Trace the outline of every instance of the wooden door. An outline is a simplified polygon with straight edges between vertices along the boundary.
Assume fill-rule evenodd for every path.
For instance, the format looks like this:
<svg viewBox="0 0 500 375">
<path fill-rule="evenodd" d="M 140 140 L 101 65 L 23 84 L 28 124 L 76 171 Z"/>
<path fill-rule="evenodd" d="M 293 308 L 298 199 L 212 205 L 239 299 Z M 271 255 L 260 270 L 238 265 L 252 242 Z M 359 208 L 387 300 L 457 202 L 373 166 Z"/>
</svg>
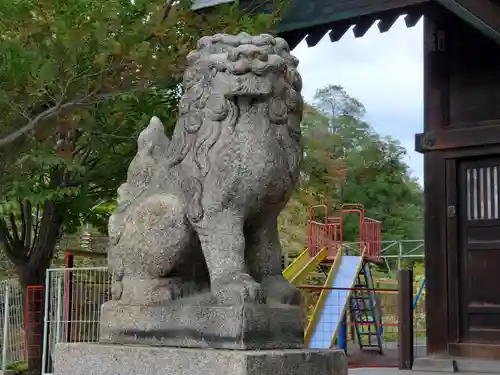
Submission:
<svg viewBox="0 0 500 375">
<path fill-rule="evenodd" d="M 459 341 L 473 343 L 500 343 L 500 183 L 500 156 L 466 160 L 459 163 L 458 190 L 459 194 L 458 215 L 459 257 L 458 261 L 459 271 L 459 318 L 460 322 Z"/>
</svg>

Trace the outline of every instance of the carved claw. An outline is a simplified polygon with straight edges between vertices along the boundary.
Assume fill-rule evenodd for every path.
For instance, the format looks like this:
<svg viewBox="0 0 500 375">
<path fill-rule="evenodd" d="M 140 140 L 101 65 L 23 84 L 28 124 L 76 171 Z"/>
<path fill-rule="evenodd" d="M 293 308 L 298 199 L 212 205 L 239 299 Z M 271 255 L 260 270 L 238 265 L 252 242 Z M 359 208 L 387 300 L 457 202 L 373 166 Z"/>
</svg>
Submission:
<svg viewBox="0 0 500 375">
<path fill-rule="evenodd" d="M 111 294 L 112 300 L 120 300 L 122 295 L 123 289 L 122 283 L 118 281 L 117 282 L 113 282 L 111 285 Z"/>
<path fill-rule="evenodd" d="M 290 284 L 282 275 L 275 275 L 273 276 L 268 276 L 263 279 L 261 284 L 266 294 L 267 299 L 276 301 L 283 304 L 294 305 L 300 305 L 302 301 L 302 295 L 299 289 Z"/>
<path fill-rule="evenodd" d="M 231 304 L 254 303 L 258 304 L 265 303 L 265 297 L 264 292 L 260 284 L 255 281 L 251 276 L 245 273 L 240 273 L 238 274 L 226 274 L 218 280 L 214 280 L 211 284 L 212 292 L 221 304 Z"/>
</svg>

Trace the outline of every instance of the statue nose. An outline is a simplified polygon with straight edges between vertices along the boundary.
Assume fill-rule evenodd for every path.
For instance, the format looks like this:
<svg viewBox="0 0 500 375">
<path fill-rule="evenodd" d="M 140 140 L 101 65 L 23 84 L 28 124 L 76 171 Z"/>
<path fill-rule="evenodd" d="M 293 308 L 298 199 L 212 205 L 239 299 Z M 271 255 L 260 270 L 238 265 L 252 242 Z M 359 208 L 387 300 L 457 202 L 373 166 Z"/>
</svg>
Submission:
<svg viewBox="0 0 500 375">
<path fill-rule="evenodd" d="M 231 70 L 235 75 L 244 74 L 251 72 L 252 68 L 252 67 L 248 60 L 246 59 L 240 59 L 234 63 Z"/>
</svg>

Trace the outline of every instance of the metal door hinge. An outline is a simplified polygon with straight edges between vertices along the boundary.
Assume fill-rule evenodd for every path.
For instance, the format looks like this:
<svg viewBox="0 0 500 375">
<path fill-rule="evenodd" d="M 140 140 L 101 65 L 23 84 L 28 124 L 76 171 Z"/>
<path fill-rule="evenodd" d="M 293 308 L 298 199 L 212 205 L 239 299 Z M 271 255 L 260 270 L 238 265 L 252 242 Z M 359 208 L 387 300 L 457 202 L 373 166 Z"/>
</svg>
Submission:
<svg viewBox="0 0 500 375">
<path fill-rule="evenodd" d="M 445 52 L 446 50 L 446 45 L 445 32 L 442 30 L 436 30 L 432 32 L 431 32 L 427 40 L 427 47 L 429 52 Z"/>
<path fill-rule="evenodd" d="M 454 205 L 449 205 L 447 208 L 447 214 L 448 218 L 454 218 L 456 214 L 456 209 Z"/>
</svg>

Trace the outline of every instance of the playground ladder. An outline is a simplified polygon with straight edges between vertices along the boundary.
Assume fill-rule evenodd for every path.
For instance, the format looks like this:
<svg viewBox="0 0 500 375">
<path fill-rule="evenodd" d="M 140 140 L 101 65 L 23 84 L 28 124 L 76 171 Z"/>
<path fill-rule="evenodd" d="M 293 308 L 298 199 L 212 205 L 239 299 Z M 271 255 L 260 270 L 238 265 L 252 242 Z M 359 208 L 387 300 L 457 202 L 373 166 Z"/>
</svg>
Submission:
<svg viewBox="0 0 500 375">
<path fill-rule="evenodd" d="M 369 264 L 364 263 L 361 268 L 356 281 L 355 288 L 366 289 L 364 290 L 354 290 L 351 296 L 350 302 L 351 318 L 355 328 L 358 342 L 361 349 L 370 348 L 376 348 L 382 355 L 382 341 L 383 333 L 381 321 L 381 311 L 376 292 L 374 290 L 374 284 Z"/>
</svg>

